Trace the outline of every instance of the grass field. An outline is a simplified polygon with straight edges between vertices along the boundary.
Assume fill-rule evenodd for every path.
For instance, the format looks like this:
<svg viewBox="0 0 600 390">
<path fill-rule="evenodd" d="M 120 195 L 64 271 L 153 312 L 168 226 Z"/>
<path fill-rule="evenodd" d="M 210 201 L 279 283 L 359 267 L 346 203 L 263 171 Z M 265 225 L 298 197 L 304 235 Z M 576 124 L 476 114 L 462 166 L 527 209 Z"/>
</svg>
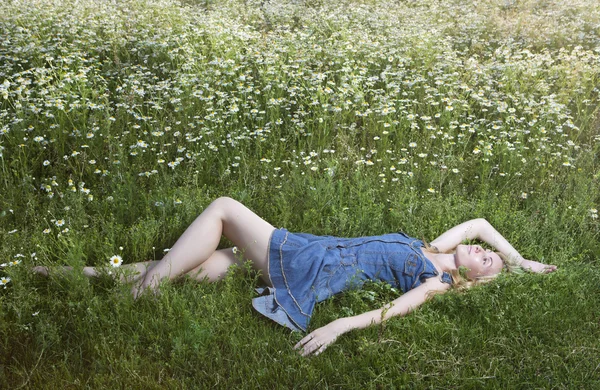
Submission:
<svg viewBox="0 0 600 390">
<path fill-rule="evenodd" d="M 600 136 L 600 3 L 594 0 L 364 1 L 193 0 L 4 0 L 0 5 L 0 374 L 0 388 L 174 388 L 358 388 L 600 388 L 599 160 Z M 236 198 L 274 225 L 296 231 L 343 236 L 377 235 L 399 230 L 430 241 L 453 225 L 478 216 L 488 219 L 526 258 L 559 265 L 559 271 L 549 275 L 503 275 L 491 283 L 462 293 L 452 292 L 436 297 L 409 316 L 346 334 L 317 358 L 304 358 L 291 348 L 302 337 L 266 319 L 251 308 L 259 278 L 238 268 L 220 283 L 199 283 L 188 279 L 164 285 L 157 300 L 146 296 L 134 301 L 127 286 L 113 280 L 109 259 L 118 254 L 126 264 L 160 257 L 210 201 L 222 196 Z M 372 283 L 365 290 L 345 293 L 318 305 L 311 324 L 312 330 L 337 318 L 377 308 L 399 296 L 388 285 Z M 29 271 L 33 265 L 99 266 L 106 270 L 100 278 L 88 279 L 79 273 L 44 278 Z"/>
</svg>

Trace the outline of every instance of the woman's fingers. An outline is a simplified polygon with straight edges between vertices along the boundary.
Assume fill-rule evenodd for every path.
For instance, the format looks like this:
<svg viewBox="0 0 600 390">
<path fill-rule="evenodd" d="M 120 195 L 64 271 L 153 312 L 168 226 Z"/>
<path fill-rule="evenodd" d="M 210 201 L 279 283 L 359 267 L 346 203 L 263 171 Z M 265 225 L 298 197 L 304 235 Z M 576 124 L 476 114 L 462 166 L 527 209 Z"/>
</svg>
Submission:
<svg viewBox="0 0 600 390">
<path fill-rule="evenodd" d="M 313 333 L 310 333 L 310 334 L 306 336 L 295 345 L 294 348 L 297 349 L 304 345 L 313 339 L 314 337 Z"/>
<path fill-rule="evenodd" d="M 324 350 L 326 346 L 326 344 L 321 343 L 317 340 L 314 339 L 305 345 L 301 353 L 302 356 L 307 356 L 317 350 Z"/>
<path fill-rule="evenodd" d="M 300 347 L 308 342 L 311 338 L 311 334 L 309 334 L 298 342 L 294 347 L 296 349 L 300 348 Z"/>
<path fill-rule="evenodd" d="M 311 339 L 311 340 L 307 342 L 300 348 L 298 349 L 301 349 L 300 353 L 302 356 L 306 356 L 310 354 L 316 349 L 320 347 L 321 345 L 318 340 L 314 339 Z"/>
<path fill-rule="evenodd" d="M 316 336 L 315 332 L 312 332 L 297 343 L 294 347 L 296 349 L 302 349 L 301 354 L 303 357 L 311 353 L 318 348 L 322 347 L 322 343 L 320 342 L 320 338 Z"/>
<path fill-rule="evenodd" d="M 324 326 L 315 330 L 301 340 L 295 345 L 294 349 L 302 349 L 301 354 L 302 356 L 306 356 L 312 353 L 319 354 L 325 350 L 327 346 L 334 342 L 340 334 L 342 334 L 348 331 L 348 327 L 345 321 L 340 320 L 336 320 Z"/>
<path fill-rule="evenodd" d="M 295 349 L 301 349 L 300 354 L 303 356 L 307 356 L 313 353 L 317 355 L 324 351 L 328 345 L 332 343 L 335 339 L 330 337 L 326 334 L 321 334 L 315 333 L 319 330 L 317 330 L 312 333 L 303 338 L 303 339 L 294 346 Z"/>
<path fill-rule="evenodd" d="M 325 344 L 321 346 L 315 353 L 315 355 L 319 355 L 321 353 L 327 348 L 327 344 Z"/>
</svg>

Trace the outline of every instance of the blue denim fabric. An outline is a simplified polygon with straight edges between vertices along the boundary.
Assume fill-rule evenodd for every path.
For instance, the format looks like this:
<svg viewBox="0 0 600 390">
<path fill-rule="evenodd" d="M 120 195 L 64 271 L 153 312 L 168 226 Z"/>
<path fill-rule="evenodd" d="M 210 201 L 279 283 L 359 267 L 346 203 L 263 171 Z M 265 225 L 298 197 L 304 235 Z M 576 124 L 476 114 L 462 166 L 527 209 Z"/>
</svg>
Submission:
<svg viewBox="0 0 600 390">
<path fill-rule="evenodd" d="M 292 233 L 284 229 L 276 229 L 272 234 L 269 245 L 269 275 L 274 288 L 256 289 L 263 295 L 253 299 L 253 307 L 262 314 L 295 331 L 306 331 L 316 302 L 320 302 L 344 290 L 361 287 L 367 279 L 384 281 L 405 292 L 420 285 L 428 278 L 438 276 L 438 272 L 433 265 L 423 254 L 420 248 L 424 245 L 422 241 L 408 236 L 403 233 L 394 233 L 370 237 L 344 238 L 329 236 L 317 236 L 305 233 Z M 452 279 L 449 274 L 443 273 L 441 280 L 450 284 Z"/>
</svg>

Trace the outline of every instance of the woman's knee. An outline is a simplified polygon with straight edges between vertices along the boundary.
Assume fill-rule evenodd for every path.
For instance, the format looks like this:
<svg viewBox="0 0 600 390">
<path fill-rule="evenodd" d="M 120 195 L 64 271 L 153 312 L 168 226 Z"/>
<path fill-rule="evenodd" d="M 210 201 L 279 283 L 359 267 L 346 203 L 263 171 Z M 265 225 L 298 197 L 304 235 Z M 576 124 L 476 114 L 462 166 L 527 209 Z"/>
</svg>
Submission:
<svg viewBox="0 0 600 390">
<path fill-rule="evenodd" d="M 218 211 L 224 214 L 229 210 L 234 207 L 238 207 L 241 203 L 229 197 L 220 197 L 214 200 L 210 204 L 207 209 L 210 209 Z"/>
</svg>

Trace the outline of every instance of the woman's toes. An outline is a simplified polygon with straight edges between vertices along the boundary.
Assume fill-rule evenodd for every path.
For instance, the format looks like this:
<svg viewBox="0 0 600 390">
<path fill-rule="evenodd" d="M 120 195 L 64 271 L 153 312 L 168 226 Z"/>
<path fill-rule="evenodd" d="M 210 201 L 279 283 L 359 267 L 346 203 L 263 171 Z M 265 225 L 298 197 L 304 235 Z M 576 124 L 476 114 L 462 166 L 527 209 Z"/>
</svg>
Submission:
<svg viewBox="0 0 600 390">
<path fill-rule="evenodd" d="M 90 277 L 96 277 L 97 275 L 97 273 L 94 267 L 88 266 L 87 266 L 83 268 L 83 272 L 85 276 Z"/>
<path fill-rule="evenodd" d="M 35 266 L 31 269 L 36 273 L 44 276 L 48 276 L 48 268 L 44 266 Z"/>
</svg>

